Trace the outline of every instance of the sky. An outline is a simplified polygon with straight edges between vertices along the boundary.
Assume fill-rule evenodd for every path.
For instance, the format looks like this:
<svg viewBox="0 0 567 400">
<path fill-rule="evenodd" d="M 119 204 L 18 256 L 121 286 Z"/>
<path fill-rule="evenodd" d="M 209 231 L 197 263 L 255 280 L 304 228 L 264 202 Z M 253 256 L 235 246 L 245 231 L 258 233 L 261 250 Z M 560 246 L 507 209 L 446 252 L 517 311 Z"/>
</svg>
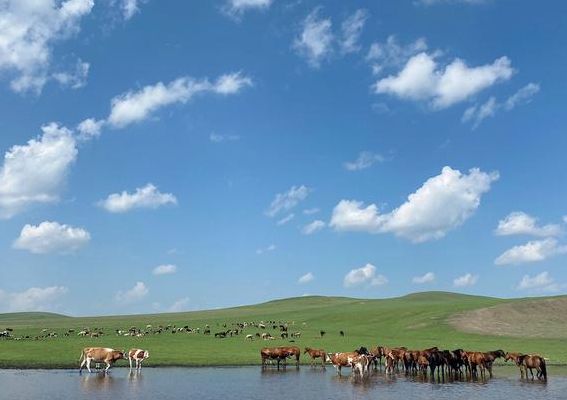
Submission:
<svg viewBox="0 0 567 400">
<path fill-rule="evenodd" d="M 567 55 L 566 4 L 560 1 L 464 0 L 341 1 L 279 0 L 158 1 L 154 0 L 0 0 L 0 312 L 41 310 L 76 315 L 99 315 L 197 310 L 256 303 L 284 297 L 318 295 L 384 298 L 420 291 L 439 290 L 502 297 L 567 294 L 567 189 L 565 104 Z"/>
</svg>

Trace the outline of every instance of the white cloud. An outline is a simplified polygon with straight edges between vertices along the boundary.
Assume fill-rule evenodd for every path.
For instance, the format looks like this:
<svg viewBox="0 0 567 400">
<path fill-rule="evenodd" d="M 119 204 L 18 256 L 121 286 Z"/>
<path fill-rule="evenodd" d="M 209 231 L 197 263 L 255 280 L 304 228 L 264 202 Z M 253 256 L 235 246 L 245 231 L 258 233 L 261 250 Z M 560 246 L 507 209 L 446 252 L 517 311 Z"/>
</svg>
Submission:
<svg viewBox="0 0 567 400">
<path fill-rule="evenodd" d="M 542 261 L 552 256 L 567 253 L 567 245 L 559 245 L 557 240 L 553 238 L 546 238 L 546 239 L 531 241 L 523 245 L 514 246 L 503 253 L 495 260 L 495 265 L 513 265 L 536 262 Z"/>
<path fill-rule="evenodd" d="M 415 284 L 424 284 L 431 283 L 435 281 L 435 274 L 432 272 L 428 272 L 421 276 L 417 276 L 412 278 L 412 282 Z"/>
<path fill-rule="evenodd" d="M 444 167 L 440 175 L 430 178 L 415 192 L 409 195 L 407 201 L 389 213 L 380 214 L 376 205 L 372 204 L 365 207 L 362 202 L 354 200 L 341 200 L 334 208 L 330 224 L 336 231 L 360 231 L 372 233 L 384 233 L 389 232 L 401 237 L 407 238 L 414 242 L 421 242 L 442 238 L 451 230 L 463 224 L 479 207 L 481 196 L 490 190 L 491 183 L 498 179 L 498 172 L 486 173 L 475 168 L 470 170 L 468 174 L 464 174 L 449 167 Z"/>
<path fill-rule="evenodd" d="M 42 126 L 43 134 L 39 137 L 28 141 L 26 145 L 16 145 L 4 154 L 4 162 L 0 169 L 0 218 L 9 218 L 22 212 L 34 204 L 51 203 L 59 201 L 59 194 L 69 170 L 77 155 L 76 142 L 70 130 L 54 123 Z"/>
<path fill-rule="evenodd" d="M 78 135 L 79 139 L 83 141 L 87 141 L 93 138 L 100 136 L 102 128 L 106 122 L 103 120 L 97 120 L 93 118 L 87 118 L 79 123 L 77 126 Z"/>
<path fill-rule="evenodd" d="M 543 272 L 539 274 L 532 277 L 528 275 L 524 275 L 517 287 L 518 290 L 527 290 L 547 292 L 554 292 L 559 290 L 560 286 L 549 276 L 548 272 Z"/>
<path fill-rule="evenodd" d="M 56 42 L 69 38 L 78 32 L 81 19 L 90 13 L 94 4 L 94 0 L 69 0 L 63 1 L 43 0 L 39 1 L 1 0 L 0 5 L 0 72 L 11 79 L 11 88 L 17 92 L 24 92 L 31 91 L 39 94 L 48 79 L 52 60 L 53 48 Z"/>
<path fill-rule="evenodd" d="M 380 154 L 367 151 L 362 151 L 358 156 L 357 160 L 350 162 L 346 162 L 343 164 L 345 169 L 349 171 L 356 171 L 368 168 L 375 164 L 377 162 L 384 162 L 385 158 Z"/>
<path fill-rule="evenodd" d="M 375 92 L 379 94 L 389 94 L 403 99 L 428 102 L 433 109 L 438 110 L 443 109 L 472 97 L 487 88 L 497 83 L 510 79 L 514 72 L 510 60 L 506 57 L 502 57 L 489 64 L 476 67 L 468 67 L 463 60 L 457 58 L 447 65 L 441 67 L 436 60 L 436 56 L 423 52 L 411 57 L 401 71 L 396 75 L 391 75 L 376 82 L 374 86 Z"/>
<path fill-rule="evenodd" d="M 301 232 L 305 235 L 310 235 L 315 233 L 325 228 L 326 227 L 326 223 L 324 221 L 320 220 L 315 220 L 310 223 L 304 226 Z"/>
<path fill-rule="evenodd" d="M 498 226 L 495 231 L 495 234 L 500 236 L 515 235 L 530 235 L 543 237 L 556 236 L 560 235 L 562 231 L 561 226 L 557 224 L 549 224 L 541 226 L 538 226 L 537 219 L 523 212 L 512 212 L 502 220 L 499 221 Z"/>
<path fill-rule="evenodd" d="M 164 264 L 158 266 L 153 269 L 152 273 L 155 275 L 164 275 L 175 274 L 177 270 L 177 266 L 172 264 Z"/>
<path fill-rule="evenodd" d="M 279 220 L 278 220 L 276 224 L 279 226 L 285 225 L 286 224 L 292 220 L 295 216 L 295 214 L 293 213 L 291 213 L 286 216 Z"/>
<path fill-rule="evenodd" d="M 78 89 L 86 86 L 89 71 L 90 67 L 90 64 L 79 59 L 78 59 L 75 65 L 74 71 L 68 72 L 60 72 L 54 73 L 52 77 L 63 86 L 72 88 L 73 89 Z"/>
<path fill-rule="evenodd" d="M 158 110 L 166 106 L 178 103 L 185 103 L 198 93 L 210 92 L 224 95 L 235 94 L 245 87 L 252 85 L 252 80 L 239 72 L 219 76 L 216 82 L 212 83 L 206 79 L 197 80 L 186 77 L 179 78 L 167 84 L 160 82 L 154 85 L 148 85 L 137 91 L 130 91 L 113 98 L 111 102 L 111 111 L 107 121 L 115 128 L 122 128 L 128 125 L 145 120 Z"/>
<path fill-rule="evenodd" d="M 136 302 L 141 300 L 148 294 L 149 290 L 143 282 L 138 281 L 131 289 L 124 291 L 118 291 L 115 297 L 116 301 L 127 304 Z"/>
<path fill-rule="evenodd" d="M 539 92 L 540 88 L 539 84 L 529 83 L 528 85 L 524 86 L 502 103 L 497 102 L 495 98 L 491 97 L 484 103 L 480 106 L 476 104 L 466 109 L 462 117 L 462 121 L 463 123 L 471 121 L 473 122 L 472 128 L 475 129 L 487 118 L 495 116 L 500 110 L 511 111 L 516 107 L 520 105 L 527 104 L 532 100 L 533 96 Z"/>
<path fill-rule="evenodd" d="M 240 136 L 236 135 L 224 135 L 218 134 L 214 132 L 210 134 L 209 139 L 211 142 L 216 143 L 221 143 L 225 142 L 236 141 L 240 139 Z"/>
<path fill-rule="evenodd" d="M 274 0 L 227 0 L 226 4 L 223 6 L 222 11 L 227 15 L 233 18 L 238 21 L 245 12 L 256 9 L 257 10 L 264 10 L 269 8 L 273 1 Z"/>
<path fill-rule="evenodd" d="M 175 301 L 171 307 L 169 307 L 168 311 L 171 312 L 179 312 L 186 311 L 188 308 L 190 303 L 190 299 L 188 297 L 184 297 Z"/>
<path fill-rule="evenodd" d="M 277 248 L 275 244 L 271 244 L 265 248 L 259 248 L 256 250 L 256 254 L 260 255 L 267 252 L 271 252 L 275 250 Z"/>
<path fill-rule="evenodd" d="M 310 191 L 308 187 L 303 185 L 299 186 L 293 186 L 286 192 L 277 194 L 265 214 L 270 217 L 274 217 L 275 216 L 282 211 L 287 211 L 295 207 L 302 201 L 307 198 Z"/>
<path fill-rule="evenodd" d="M 364 266 L 357 269 L 353 269 L 345 275 L 343 283 L 345 287 L 349 288 L 365 284 L 372 286 L 380 286 L 388 283 L 388 279 L 385 276 L 376 274 L 376 267 L 369 263 Z"/>
<path fill-rule="evenodd" d="M 387 39 L 385 43 L 376 42 L 372 44 L 366 57 L 366 60 L 372 64 L 372 69 L 374 74 L 377 75 L 383 72 L 387 68 L 399 67 L 408 61 L 413 56 L 421 52 L 426 51 L 428 47 L 425 38 L 419 38 L 414 42 L 404 46 L 399 44 L 395 36 L 391 35 Z"/>
<path fill-rule="evenodd" d="M 26 224 L 22 229 L 19 237 L 14 241 L 13 246 L 15 249 L 26 250 L 36 254 L 41 254 L 54 252 L 63 253 L 68 253 L 74 251 L 87 244 L 90 240 L 90 236 L 89 232 L 82 228 L 77 228 L 64 224 L 60 224 L 57 222 L 45 221 L 37 225 Z"/>
<path fill-rule="evenodd" d="M 330 19 L 319 18 L 320 8 L 315 8 L 304 20 L 302 26 L 302 31 L 298 37 L 294 41 L 293 47 L 299 55 L 305 58 L 311 67 L 315 68 L 319 68 L 323 60 L 327 59 L 331 55 L 334 38 L 332 31 L 332 23 Z"/>
<path fill-rule="evenodd" d="M 313 281 L 315 278 L 315 276 L 310 272 L 307 273 L 299 278 L 298 281 L 299 284 L 306 284 Z"/>
<path fill-rule="evenodd" d="M 455 287 L 468 287 L 473 286 L 477 283 L 478 279 L 478 275 L 473 275 L 469 273 L 466 274 L 455 279 L 454 279 L 453 283 Z"/>
<path fill-rule="evenodd" d="M 141 1 L 137 0 L 120 0 L 120 7 L 122 11 L 123 17 L 126 21 L 127 20 L 131 19 L 134 15 L 140 11 L 139 8 Z"/>
<path fill-rule="evenodd" d="M 342 39 L 340 43 L 341 51 L 344 53 L 349 53 L 358 52 L 361 47 L 358 42 L 366 21 L 368 18 L 368 12 L 363 9 L 358 9 L 342 23 L 341 27 L 342 31 Z"/>
<path fill-rule="evenodd" d="M 303 210 L 303 214 L 308 215 L 312 215 L 317 213 L 321 211 L 320 210 L 319 208 L 308 208 L 310 209 L 305 209 Z M 567 215 L 565 218 L 567 219 Z"/>
<path fill-rule="evenodd" d="M 50 286 L 52 287 L 39 288 L 33 287 L 21 292 L 14 292 L 10 293 L 0 290 L 0 312 L 15 312 L 38 311 L 45 311 L 52 310 L 57 307 L 56 302 L 60 297 L 67 293 L 68 289 L 62 286 Z"/>
<path fill-rule="evenodd" d="M 148 208 L 155 209 L 161 206 L 169 204 L 177 205 L 177 199 L 172 193 L 161 193 L 154 184 L 149 183 L 143 187 L 139 188 L 138 187 L 134 193 L 123 192 L 110 194 L 105 200 L 101 200 L 98 204 L 109 212 L 116 213 L 121 213 L 130 211 L 134 209 Z"/>
</svg>

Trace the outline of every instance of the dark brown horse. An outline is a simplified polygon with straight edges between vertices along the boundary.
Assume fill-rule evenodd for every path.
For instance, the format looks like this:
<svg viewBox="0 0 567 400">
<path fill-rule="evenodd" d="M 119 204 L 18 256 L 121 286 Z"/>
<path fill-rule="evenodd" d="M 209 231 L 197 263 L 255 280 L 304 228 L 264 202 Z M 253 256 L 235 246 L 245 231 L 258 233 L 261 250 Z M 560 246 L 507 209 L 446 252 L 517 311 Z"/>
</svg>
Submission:
<svg viewBox="0 0 567 400">
<path fill-rule="evenodd" d="M 484 353 L 485 355 L 485 364 L 486 368 L 489 372 L 489 376 L 492 378 L 493 376 L 492 371 L 492 367 L 495 360 L 499 358 L 504 358 L 506 357 L 506 353 L 502 350 L 494 350 L 496 351 L 492 351 Z"/>
<path fill-rule="evenodd" d="M 311 356 L 310 364 L 313 365 L 315 364 L 315 359 L 320 358 L 321 358 L 321 363 L 323 367 L 325 367 L 325 363 L 327 359 L 327 355 L 324 349 L 314 349 L 307 347 L 304 350 L 304 354 L 309 354 L 310 358 Z"/>
</svg>

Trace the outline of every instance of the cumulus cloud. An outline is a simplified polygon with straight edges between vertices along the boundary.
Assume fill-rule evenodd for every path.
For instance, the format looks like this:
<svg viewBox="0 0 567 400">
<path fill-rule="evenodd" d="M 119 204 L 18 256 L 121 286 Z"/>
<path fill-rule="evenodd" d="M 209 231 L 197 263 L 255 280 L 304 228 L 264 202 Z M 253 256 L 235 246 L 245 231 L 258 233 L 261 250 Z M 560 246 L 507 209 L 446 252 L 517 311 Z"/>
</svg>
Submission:
<svg viewBox="0 0 567 400">
<path fill-rule="evenodd" d="M 164 264 L 158 266 L 153 269 L 152 273 L 155 275 L 166 275 L 175 274 L 177 271 L 177 266 L 172 264 Z"/>
<path fill-rule="evenodd" d="M 117 128 L 122 128 L 134 123 L 140 122 L 150 117 L 153 113 L 166 106 L 179 103 L 183 104 L 187 102 L 198 93 L 214 93 L 222 95 L 228 95 L 237 93 L 245 87 L 252 85 L 252 80 L 240 72 L 221 75 L 215 82 L 211 82 L 207 79 L 198 80 L 184 76 L 166 84 L 159 82 L 154 85 L 148 85 L 137 91 L 129 91 L 111 99 L 111 111 L 107 121 L 111 126 Z"/>
<path fill-rule="evenodd" d="M 314 280 L 315 278 L 315 276 L 310 272 L 307 273 L 299 278 L 298 281 L 299 284 L 306 284 Z"/>
<path fill-rule="evenodd" d="M 497 101 L 495 97 L 491 97 L 484 103 L 480 105 L 476 104 L 466 109 L 462 117 L 462 123 L 472 122 L 472 128 L 475 129 L 487 118 L 495 116 L 500 110 L 511 111 L 517 107 L 517 106 L 530 103 L 535 95 L 539 92 L 540 88 L 539 84 L 530 83 L 519 90 L 514 94 L 507 98 L 508 99 L 501 103 Z"/>
<path fill-rule="evenodd" d="M 148 294 L 149 290 L 143 282 L 139 281 L 130 289 L 125 291 L 118 291 L 115 296 L 116 301 L 120 303 L 124 303 L 126 304 L 133 303 L 137 302 L 141 300 Z"/>
<path fill-rule="evenodd" d="M 37 138 L 29 140 L 26 145 L 15 145 L 5 153 L 4 161 L 0 169 L 0 218 L 9 218 L 24 211 L 32 205 L 44 203 L 52 203 L 59 200 L 59 194 L 69 170 L 77 156 L 76 142 L 70 130 L 55 123 L 42 126 L 42 135 Z"/>
<path fill-rule="evenodd" d="M 98 205 L 112 213 L 122 213 L 137 209 L 147 208 L 148 209 L 154 209 L 169 204 L 177 205 L 177 199 L 172 193 L 163 193 L 159 192 L 158 188 L 149 182 L 148 184 L 143 187 L 139 188 L 133 193 L 124 192 L 111 194 L 104 200 L 99 201 Z"/>
<path fill-rule="evenodd" d="M 302 201 L 306 199 L 310 191 L 308 187 L 302 185 L 300 186 L 293 186 L 286 192 L 277 194 L 266 211 L 266 215 L 270 217 L 274 217 L 282 211 L 287 211 L 295 207 Z"/>
<path fill-rule="evenodd" d="M 502 220 L 499 221 L 498 226 L 495 231 L 495 234 L 500 236 L 517 235 L 528 235 L 544 237 L 557 236 L 561 234 L 562 230 L 560 225 L 556 224 L 550 224 L 539 226 L 537 219 L 523 212 L 512 212 Z"/>
<path fill-rule="evenodd" d="M 370 47 L 366 59 L 372 66 L 372 70 L 375 75 L 382 73 L 385 69 L 390 68 L 399 67 L 406 63 L 411 57 L 428 49 L 427 43 L 424 38 L 419 38 L 415 41 L 406 45 L 399 44 L 398 40 L 394 35 L 390 35 L 384 43 L 374 42 Z"/>
<path fill-rule="evenodd" d="M 0 64 L 0 72 L 11 79 L 10 86 L 16 92 L 32 92 L 39 93 L 49 78 L 54 45 L 74 35 L 79 31 L 81 19 L 90 13 L 94 4 L 94 0 L 76 0 L 56 1 L 49 0 L 37 1 L 1 0 L 0 5 Z"/>
<path fill-rule="evenodd" d="M 411 57 L 398 73 L 378 80 L 373 87 L 376 94 L 389 94 L 405 100 L 422 101 L 426 102 L 435 110 L 443 109 L 465 100 L 496 84 L 510 79 L 514 72 L 510 60 L 506 57 L 497 58 L 493 63 L 475 67 L 469 67 L 463 60 L 456 58 L 448 65 L 440 65 L 436 59 L 436 55 L 423 52 Z"/>
<path fill-rule="evenodd" d="M 284 225 L 291 221 L 293 218 L 294 220 L 295 214 L 293 213 L 291 213 L 277 221 L 276 225 L 280 226 Z"/>
<path fill-rule="evenodd" d="M 190 301 L 189 297 L 185 297 L 177 300 L 169 307 L 168 311 L 171 312 L 179 312 L 186 311 L 189 307 Z"/>
<path fill-rule="evenodd" d="M 246 12 L 252 10 L 265 10 L 269 8 L 274 0 L 227 0 L 225 4 L 222 8 L 222 11 L 227 15 L 238 21 L 242 16 Z"/>
<path fill-rule="evenodd" d="M 542 273 L 535 275 L 532 277 L 528 275 L 524 275 L 522 279 L 519 283 L 517 287 L 518 290 L 527 290 L 547 292 L 553 292 L 557 291 L 561 288 L 547 272 L 542 272 Z"/>
<path fill-rule="evenodd" d="M 442 169 L 441 174 L 428 179 L 417 191 L 409 195 L 407 201 L 389 213 L 380 214 L 377 206 L 373 204 L 366 206 L 360 201 L 352 200 L 341 200 L 334 208 L 331 220 L 329 225 L 338 231 L 359 231 L 373 233 L 384 233 L 389 232 L 401 237 L 409 239 L 414 242 L 421 242 L 442 238 L 451 230 L 463 224 L 476 210 L 480 204 L 481 196 L 490 190 L 491 184 L 498 179 L 498 172 L 486 173 L 474 168 L 464 174 L 447 166 Z"/>
<path fill-rule="evenodd" d="M 122 13 L 124 19 L 127 20 L 131 19 L 134 15 L 140 11 L 139 9 L 140 3 L 144 0 L 119 0 L 120 2 L 120 6 Z"/>
<path fill-rule="evenodd" d="M 0 289 L 0 312 L 15 312 L 38 311 L 48 311 L 57 308 L 57 300 L 67 293 L 68 289 L 63 286 L 53 286 L 43 288 L 33 287 L 21 292 L 6 292 Z"/>
<path fill-rule="evenodd" d="M 259 248 L 256 250 L 256 254 L 260 255 L 265 253 L 267 252 L 271 252 L 275 250 L 277 248 L 275 244 L 272 244 L 264 248 Z"/>
<path fill-rule="evenodd" d="M 362 285 L 376 286 L 380 286 L 384 285 L 388 283 L 388 279 L 384 276 L 376 273 L 376 267 L 369 263 L 364 266 L 357 269 L 353 269 L 345 275 L 343 283 L 345 287 L 349 288 Z"/>
<path fill-rule="evenodd" d="M 76 250 L 87 244 L 90 240 L 90 236 L 89 232 L 82 228 L 77 228 L 56 222 L 45 221 L 37 225 L 26 224 L 22 229 L 18 238 L 14 241 L 13 246 L 15 249 L 26 250 L 36 254 L 41 254 L 54 252 L 61 253 L 68 253 Z"/>
<path fill-rule="evenodd" d="M 513 265 L 537 262 L 542 261 L 552 256 L 567 253 L 567 245 L 560 245 L 556 239 L 552 238 L 546 238 L 546 239 L 531 241 L 523 245 L 514 246 L 503 253 L 495 260 L 495 265 Z"/>
<path fill-rule="evenodd" d="M 340 43 L 341 53 L 349 53 L 358 52 L 361 47 L 358 42 L 367 19 L 368 19 L 368 12 L 363 9 L 358 9 L 344 21 L 341 26 L 342 36 Z"/>
<path fill-rule="evenodd" d="M 477 283 L 478 279 L 478 275 L 474 275 L 470 273 L 466 274 L 455 279 L 454 278 L 453 285 L 456 287 L 468 287 L 473 286 Z"/>
<path fill-rule="evenodd" d="M 359 154 L 357 159 L 351 162 L 346 162 L 343 164 L 345 169 L 349 171 L 356 171 L 369 168 L 373 165 L 378 162 L 384 162 L 385 158 L 380 154 L 367 151 L 364 151 Z"/>
<path fill-rule="evenodd" d="M 105 122 L 104 120 L 97 120 L 93 118 L 87 118 L 79 123 L 76 129 L 78 133 L 78 138 L 83 141 L 87 141 L 93 138 L 100 136 L 102 128 Z"/>
<path fill-rule="evenodd" d="M 302 30 L 299 36 L 294 41 L 293 47 L 299 55 L 305 58 L 310 66 L 314 68 L 319 68 L 322 62 L 331 56 L 334 37 L 332 30 L 332 23 L 330 18 L 320 18 L 320 7 L 313 10 L 304 20 L 302 26 Z"/>
<path fill-rule="evenodd" d="M 424 284 L 431 283 L 435 281 L 435 274 L 432 272 L 428 272 L 421 276 L 417 276 L 412 278 L 412 282 L 415 284 Z"/>
<path fill-rule="evenodd" d="M 326 227 L 326 223 L 324 221 L 320 220 L 315 220 L 310 223 L 306 225 L 302 228 L 302 233 L 305 235 L 310 235 L 315 233 L 325 228 Z"/>
<path fill-rule="evenodd" d="M 90 64 L 79 59 L 78 59 L 75 65 L 74 70 L 70 71 L 53 73 L 52 77 L 63 86 L 72 88 L 73 89 L 78 89 L 83 87 L 86 85 L 89 71 L 90 67 Z"/>
</svg>

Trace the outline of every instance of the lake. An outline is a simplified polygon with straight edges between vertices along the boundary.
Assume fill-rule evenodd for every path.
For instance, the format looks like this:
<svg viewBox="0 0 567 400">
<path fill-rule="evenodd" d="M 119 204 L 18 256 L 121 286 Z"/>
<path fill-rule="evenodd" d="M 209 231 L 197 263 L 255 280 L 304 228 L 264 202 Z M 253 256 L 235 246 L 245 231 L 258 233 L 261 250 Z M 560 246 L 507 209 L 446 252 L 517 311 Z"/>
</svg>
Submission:
<svg viewBox="0 0 567 400">
<path fill-rule="evenodd" d="M 554 376 L 551 368 L 549 381 L 545 383 L 534 381 L 520 381 L 517 368 L 507 367 L 495 368 L 495 377 L 485 382 L 456 382 L 440 384 L 401 375 L 389 377 L 380 372 L 375 373 L 363 380 L 353 380 L 348 369 L 343 377 L 337 376 L 333 367 L 323 370 L 306 366 L 299 369 L 289 367 L 283 371 L 272 369 L 263 370 L 259 367 L 193 368 L 146 368 L 139 373 L 131 372 L 126 368 L 114 368 L 109 374 L 84 372 L 81 376 L 76 370 L 0 370 L 1 399 L 37 399 L 45 400 L 89 398 L 95 399 L 176 399 L 195 398 L 200 400 L 239 399 L 295 398 L 318 399 L 362 399 L 369 398 L 389 400 L 414 399 L 506 399 L 565 399 L 567 395 L 567 377 L 564 369 L 561 376 Z"/>
</svg>

